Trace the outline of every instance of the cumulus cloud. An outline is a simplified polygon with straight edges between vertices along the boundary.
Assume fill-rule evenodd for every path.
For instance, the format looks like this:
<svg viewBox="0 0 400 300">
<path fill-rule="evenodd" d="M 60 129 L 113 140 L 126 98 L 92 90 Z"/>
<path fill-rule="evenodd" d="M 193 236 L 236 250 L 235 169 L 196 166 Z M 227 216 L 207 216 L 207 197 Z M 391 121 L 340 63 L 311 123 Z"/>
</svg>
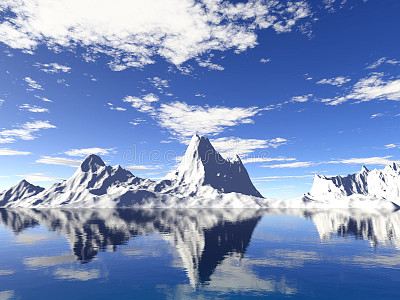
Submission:
<svg viewBox="0 0 400 300">
<path fill-rule="evenodd" d="M 7 148 L 0 148 L 0 156 L 8 156 L 23 155 L 27 155 L 31 154 L 31 152 L 23 151 L 14 150 Z"/>
<path fill-rule="evenodd" d="M 201 135 L 215 135 L 222 132 L 226 129 L 230 127 L 254 122 L 251 118 L 263 109 L 256 107 L 245 108 L 239 107 L 228 108 L 230 107 L 216 106 L 213 107 L 207 106 L 190 105 L 184 102 L 177 101 L 168 103 L 163 103 L 157 106 L 156 105 L 159 99 L 153 94 L 148 94 L 143 97 L 126 96 L 123 101 L 131 104 L 131 106 L 141 112 L 149 114 L 161 127 L 167 129 L 170 133 L 183 142 L 188 142 L 188 140 L 193 134 L 197 133 Z M 275 144 L 285 142 L 280 140 L 274 140 Z"/>
<path fill-rule="evenodd" d="M 245 157 L 252 153 L 257 149 L 264 149 L 272 147 L 275 148 L 286 143 L 288 140 L 281 138 L 277 138 L 269 140 L 251 139 L 245 139 L 234 137 L 222 137 L 224 138 L 212 139 L 211 142 L 216 149 L 216 150 L 227 157 L 231 158 L 235 156 L 236 154 L 242 157 Z M 269 155 L 269 152 L 265 152 L 264 155 Z"/>
<path fill-rule="evenodd" d="M 30 173 L 32 174 L 16 175 L 19 177 L 23 178 L 29 182 L 47 182 L 63 180 L 63 178 L 54 177 L 45 175 L 41 173 Z"/>
<path fill-rule="evenodd" d="M 0 143 L 13 143 L 19 139 L 26 140 L 33 140 L 37 138 L 32 134 L 39 131 L 39 130 L 46 129 L 56 128 L 57 127 L 49 123 L 49 121 L 35 121 L 33 122 L 28 122 L 24 124 L 15 126 L 18 127 L 13 129 L 8 129 L 0 131 Z"/>
<path fill-rule="evenodd" d="M 19 107 L 20 110 L 23 110 L 31 112 L 40 113 L 44 112 L 48 112 L 50 111 L 46 108 L 41 107 L 39 106 L 27 104 L 24 104 Z"/>
<path fill-rule="evenodd" d="M 159 100 L 158 97 L 153 94 L 148 94 L 141 98 L 130 96 L 126 96 L 123 100 L 123 102 L 130 103 L 132 107 L 133 107 L 139 111 L 145 113 L 150 113 L 148 114 L 153 115 L 155 114 L 155 110 L 152 105 L 153 102 L 157 102 Z"/>
<path fill-rule="evenodd" d="M 68 158 L 56 157 L 45 156 L 35 161 L 38 163 L 48 164 L 57 165 L 61 165 L 73 167 L 77 167 L 80 166 L 81 162 L 81 161 L 69 159 Z"/>
<path fill-rule="evenodd" d="M 384 73 L 373 73 L 368 76 L 359 80 L 352 88 L 350 92 L 346 95 L 340 96 L 330 99 L 325 99 L 321 101 L 329 105 L 337 105 L 348 101 L 352 101 L 361 102 L 375 100 L 387 100 L 400 101 L 400 79 L 392 79 L 384 80 Z"/>
<path fill-rule="evenodd" d="M 318 81 L 317 84 L 326 84 L 336 86 L 340 86 L 350 81 L 351 81 L 351 79 L 347 77 L 341 76 L 337 77 L 336 77 L 328 79 L 323 79 Z"/>
<path fill-rule="evenodd" d="M 225 130 L 227 128 L 252 121 L 249 118 L 257 114 L 261 110 L 256 107 L 251 107 L 247 108 L 237 107 L 232 108 L 219 106 L 211 107 L 205 107 L 194 105 L 189 105 L 184 102 L 163 103 L 157 111 L 157 119 L 160 126 L 169 130 L 174 135 L 181 139 L 187 139 L 197 132 L 200 135 L 215 135 Z"/>
<path fill-rule="evenodd" d="M 71 68 L 68 66 L 63 65 L 56 63 L 36 63 L 34 66 L 38 68 L 42 71 L 48 73 L 54 74 L 55 73 L 66 73 L 70 72 Z"/>
<path fill-rule="evenodd" d="M 159 56 L 176 65 L 214 50 L 224 51 L 231 49 L 239 53 L 257 45 L 257 30 L 271 28 L 278 33 L 291 32 L 299 21 L 313 15 L 306 1 L 290 1 L 286 2 L 259 0 L 235 3 L 220 0 L 198 1 L 191 0 L 139 1 L 127 1 L 121 0 L 97 2 L 94 7 L 91 2 L 84 2 L 77 0 L 62 0 L 58 1 L 40 0 L 35 1 L 21 0 L 5 0 L 0 3 L 0 11 L 9 11 L 9 16 L 0 22 L 0 41 L 12 48 L 32 52 L 42 44 L 57 52 L 82 46 L 88 50 L 83 56 L 88 60 L 94 60 L 100 52 L 111 57 L 110 65 L 113 70 L 122 70 L 128 67 L 139 67 L 154 63 L 154 57 Z"/>
<path fill-rule="evenodd" d="M 203 60 L 199 58 L 196 59 L 196 60 L 199 65 L 199 66 L 210 69 L 210 70 L 214 70 L 223 71 L 225 68 L 222 66 L 215 63 L 211 62 L 211 57 L 207 57 L 209 58 Z"/>
<path fill-rule="evenodd" d="M 106 148 L 108 149 L 96 147 L 91 147 L 93 148 L 72 149 L 65 152 L 64 153 L 69 156 L 73 156 L 84 157 L 91 154 L 102 155 L 107 155 L 111 153 L 116 149 L 114 148 Z"/>
<path fill-rule="evenodd" d="M 43 87 L 38 83 L 36 81 L 29 77 L 25 77 L 24 80 L 27 84 L 29 88 L 27 89 L 31 91 L 36 89 L 37 90 L 43 90 Z M 0 23 L 0 27 L 1 29 L 1 25 Z"/>
<path fill-rule="evenodd" d="M 152 78 L 148 78 L 148 79 L 155 88 L 162 91 L 163 89 L 164 88 L 168 88 L 169 86 L 169 81 L 165 79 L 161 79 L 160 77 L 154 77 Z"/>
</svg>

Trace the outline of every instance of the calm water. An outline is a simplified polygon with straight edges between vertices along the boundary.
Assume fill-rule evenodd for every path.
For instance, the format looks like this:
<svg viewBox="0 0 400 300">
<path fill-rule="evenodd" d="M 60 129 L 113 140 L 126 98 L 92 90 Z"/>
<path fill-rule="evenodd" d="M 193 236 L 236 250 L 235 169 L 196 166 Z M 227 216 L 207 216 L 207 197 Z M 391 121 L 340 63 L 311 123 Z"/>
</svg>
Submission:
<svg viewBox="0 0 400 300">
<path fill-rule="evenodd" d="M 113 210 L 56 210 L 0 209 L 0 299 L 111 299 L 215 299 L 263 297 L 297 299 L 307 298 L 324 299 L 400 299 L 400 212 L 387 213 L 339 210 L 335 211 L 273 210 L 133 210 L 129 209 Z"/>
</svg>

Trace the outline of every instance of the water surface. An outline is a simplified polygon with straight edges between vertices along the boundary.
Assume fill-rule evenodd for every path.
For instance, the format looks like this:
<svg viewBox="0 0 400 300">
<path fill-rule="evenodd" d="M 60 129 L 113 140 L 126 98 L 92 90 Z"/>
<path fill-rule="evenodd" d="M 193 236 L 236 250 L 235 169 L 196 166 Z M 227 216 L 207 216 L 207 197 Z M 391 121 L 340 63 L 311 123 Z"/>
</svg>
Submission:
<svg viewBox="0 0 400 300">
<path fill-rule="evenodd" d="M 266 296 L 271 298 L 306 299 L 353 299 L 400 298 L 400 212 L 387 212 L 351 210 L 274 210 L 208 209 L 171 210 L 153 209 L 146 210 L 124 209 L 81 210 L 53 209 L 44 210 L 32 209 L 0 209 L 0 299 L 110 299 L 169 299 L 262 298 Z"/>
</svg>

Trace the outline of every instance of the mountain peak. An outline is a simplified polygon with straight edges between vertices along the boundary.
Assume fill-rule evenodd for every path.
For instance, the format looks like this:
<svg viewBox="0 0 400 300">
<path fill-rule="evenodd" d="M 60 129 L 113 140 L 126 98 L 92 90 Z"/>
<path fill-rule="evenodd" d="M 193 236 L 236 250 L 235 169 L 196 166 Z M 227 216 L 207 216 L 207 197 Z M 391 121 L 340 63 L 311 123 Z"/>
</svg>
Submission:
<svg viewBox="0 0 400 300">
<path fill-rule="evenodd" d="M 105 164 L 102 159 L 98 156 L 94 154 L 90 154 L 82 162 L 80 167 L 83 172 L 87 172 L 91 171 L 93 172 L 97 171 L 99 167 L 105 167 Z"/>
<path fill-rule="evenodd" d="M 195 194 L 201 186 L 209 186 L 221 192 L 228 193 L 235 192 L 258 197 L 262 197 L 252 183 L 247 172 L 238 156 L 231 161 L 222 157 L 219 152 L 215 150 L 208 138 L 195 134 L 192 138 L 185 154 L 176 172 L 168 174 L 165 179 L 173 181 L 178 188 L 185 194 Z"/>
<path fill-rule="evenodd" d="M 231 162 L 234 163 L 242 164 L 242 162 L 238 154 L 236 154 L 234 158 L 233 158 Z"/>
<path fill-rule="evenodd" d="M 361 171 L 361 173 L 369 172 L 369 169 L 364 165 L 363 164 Z"/>
</svg>

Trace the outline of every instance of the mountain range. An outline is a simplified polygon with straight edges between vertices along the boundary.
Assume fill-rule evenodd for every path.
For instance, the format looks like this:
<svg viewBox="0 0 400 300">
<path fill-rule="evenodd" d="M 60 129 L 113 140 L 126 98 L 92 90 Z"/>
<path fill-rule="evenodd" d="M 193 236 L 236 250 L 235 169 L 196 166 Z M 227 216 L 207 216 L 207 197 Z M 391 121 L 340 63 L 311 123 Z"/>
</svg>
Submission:
<svg viewBox="0 0 400 300">
<path fill-rule="evenodd" d="M 231 160 L 226 159 L 218 153 L 207 138 L 194 135 L 177 170 L 167 174 L 165 178 L 157 182 L 152 180 L 138 177 L 120 166 L 107 166 L 99 156 L 92 154 L 86 157 L 71 178 L 54 184 L 47 189 L 33 185 L 24 180 L 0 194 L 0 207 L 75 207 L 98 208 L 133 207 L 149 208 L 154 207 L 185 208 L 192 207 L 271 208 L 291 207 L 300 208 L 331 208 L 366 207 L 394 209 L 400 204 L 400 164 L 393 163 L 382 170 L 369 170 L 364 166 L 360 173 L 349 175 L 345 177 L 338 176 L 330 177 L 315 175 L 314 183 L 309 193 L 300 198 L 282 200 L 263 198 L 252 182 L 246 169 L 238 156 Z"/>
</svg>

